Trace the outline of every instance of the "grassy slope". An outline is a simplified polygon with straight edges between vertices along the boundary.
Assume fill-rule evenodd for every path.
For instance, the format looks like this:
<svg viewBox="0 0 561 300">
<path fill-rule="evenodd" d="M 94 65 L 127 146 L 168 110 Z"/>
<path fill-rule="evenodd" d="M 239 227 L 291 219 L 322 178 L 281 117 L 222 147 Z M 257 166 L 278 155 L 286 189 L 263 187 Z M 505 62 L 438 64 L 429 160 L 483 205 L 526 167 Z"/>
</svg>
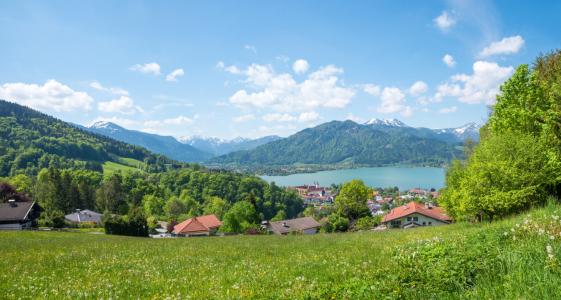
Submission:
<svg viewBox="0 0 561 300">
<path fill-rule="evenodd" d="M 126 170 L 135 171 L 139 169 L 119 164 L 109 161 L 105 161 L 102 165 L 104 172 L 111 172 L 115 170 L 120 169 L 123 171 L 128 171 Z"/>
<path fill-rule="evenodd" d="M 525 215 L 488 225 L 462 223 L 446 226 L 417 229 L 306 236 L 246 236 L 176 239 L 151 239 L 71 233 L 45 232 L 0 232 L 0 298 L 9 299 L 43 298 L 62 299 L 108 298 L 130 299 L 178 296 L 183 299 L 188 295 L 194 299 L 226 298 L 233 299 L 429 299 L 561 299 L 561 277 L 557 259 L 561 257 L 559 221 L 546 216 L 559 215 L 561 206 L 552 206 L 532 211 L 530 219 L 551 233 L 521 232 Z M 553 260 L 547 257 L 546 245 L 553 246 Z"/>
</svg>

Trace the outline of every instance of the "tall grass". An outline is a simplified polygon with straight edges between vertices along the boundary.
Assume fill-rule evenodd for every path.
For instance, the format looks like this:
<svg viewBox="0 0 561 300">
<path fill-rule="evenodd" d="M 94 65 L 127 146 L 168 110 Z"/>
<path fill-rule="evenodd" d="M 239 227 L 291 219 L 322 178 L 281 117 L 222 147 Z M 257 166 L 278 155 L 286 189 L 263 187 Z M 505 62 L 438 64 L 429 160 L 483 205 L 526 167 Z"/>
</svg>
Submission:
<svg viewBox="0 0 561 300">
<path fill-rule="evenodd" d="M 561 223 L 557 216 L 561 215 L 561 206 L 551 202 L 547 207 L 532 210 L 526 214 L 497 222 L 491 225 L 462 223 L 452 225 L 417 229 L 306 236 L 244 236 L 166 239 L 147 239 L 117 236 L 50 232 L 0 232 L 0 298 L 9 299 L 239 299 L 561 299 L 559 260 L 561 256 L 560 237 Z M 551 246 L 553 258 L 549 257 L 547 246 Z"/>
</svg>

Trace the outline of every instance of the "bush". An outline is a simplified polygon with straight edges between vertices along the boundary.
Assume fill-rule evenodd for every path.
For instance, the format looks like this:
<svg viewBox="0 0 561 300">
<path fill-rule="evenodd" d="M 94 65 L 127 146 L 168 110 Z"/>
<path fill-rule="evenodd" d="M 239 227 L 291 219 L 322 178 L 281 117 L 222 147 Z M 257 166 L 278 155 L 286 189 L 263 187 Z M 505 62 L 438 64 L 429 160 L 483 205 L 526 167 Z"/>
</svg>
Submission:
<svg viewBox="0 0 561 300">
<path fill-rule="evenodd" d="M 54 228 L 63 228 L 66 224 L 65 218 L 65 214 L 61 211 L 55 211 L 51 213 L 50 218 L 51 221 Z"/>
<path fill-rule="evenodd" d="M 168 233 L 172 233 L 174 229 L 175 226 L 179 224 L 177 221 L 173 220 L 172 220 L 168 223 L 167 230 Z"/>
<path fill-rule="evenodd" d="M 363 217 L 358 220 L 355 229 L 358 230 L 367 230 L 371 229 L 374 225 L 374 219 L 369 217 Z"/>
<path fill-rule="evenodd" d="M 148 231 L 146 218 L 142 212 L 139 208 L 133 208 L 128 212 L 127 218 L 119 217 L 108 218 L 104 223 L 106 233 L 118 235 L 141 236 L 148 236 Z"/>
<path fill-rule="evenodd" d="M 246 235 L 259 235 L 260 233 L 258 229 L 256 228 L 248 228 L 246 231 Z"/>
</svg>

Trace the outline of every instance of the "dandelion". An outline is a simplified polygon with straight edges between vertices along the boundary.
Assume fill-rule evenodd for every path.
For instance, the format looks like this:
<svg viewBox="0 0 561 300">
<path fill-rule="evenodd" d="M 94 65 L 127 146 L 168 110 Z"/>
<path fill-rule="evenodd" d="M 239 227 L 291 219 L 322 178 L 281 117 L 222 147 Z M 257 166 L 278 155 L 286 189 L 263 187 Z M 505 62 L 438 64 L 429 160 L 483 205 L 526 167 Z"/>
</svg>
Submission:
<svg viewBox="0 0 561 300">
<path fill-rule="evenodd" d="M 554 255 L 550 254 L 548 255 L 549 259 L 553 259 Z"/>
<path fill-rule="evenodd" d="M 513 236 L 513 240 L 515 241 L 516 240 L 516 236 Z"/>
<path fill-rule="evenodd" d="M 504 232 L 504 235 L 507 236 L 508 234 L 508 232 Z"/>
<path fill-rule="evenodd" d="M 510 230 L 513 232 L 515 232 L 515 229 L 513 228 Z"/>
<path fill-rule="evenodd" d="M 547 248 L 547 252 L 551 254 L 553 251 L 552 247 L 548 245 Z"/>
<path fill-rule="evenodd" d="M 519 227 L 521 225 L 517 224 L 516 223 L 516 227 Z"/>
<path fill-rule="evenodd" d="M 550 239 L 553 240 L 556 238 L 554 236 L 550 236 Z"/>
</svg>

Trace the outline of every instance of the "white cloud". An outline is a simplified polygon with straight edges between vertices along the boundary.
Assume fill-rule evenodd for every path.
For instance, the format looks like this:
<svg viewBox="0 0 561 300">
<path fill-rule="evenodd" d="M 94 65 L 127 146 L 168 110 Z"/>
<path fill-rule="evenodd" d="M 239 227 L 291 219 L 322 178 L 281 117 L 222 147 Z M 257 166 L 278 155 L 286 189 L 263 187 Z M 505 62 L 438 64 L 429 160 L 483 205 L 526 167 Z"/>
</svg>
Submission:
<svg viewBox="0 0 561 300">
<path fill-rule="evenodd" d="M 140 107 L 133 104 L 133 100 L 130 98 L 125 96 L 121 96 L 120 100 L 115 99 L 109 102 L 98 102 L 98 110 L 106 112 L 118 112 L 124 114 L 133 114 L 137 110 L 141 112 L 145 112 Z"/>
<path fill-rule="evenodd" d="M 147 121 L 145 122 L 144 122 L 143 126 L 148 127 L 163 126 L 163 124 L 159 121 Z"/>
<path fill-rule="evenodd" d="M 265 126 L 260 126 L 259 129 L 259 131 L 263 132 L 267 132 L 271 131 L 271 129 Z"/>
<path fill-rule="evenodd" d="M 404 117 L 410 117 L 414 116 L 414 111 L 415 109 L 408 106 L 406 106 L 401 112 L 400 110 L 400 115 Z"/>
<path fill-rule="evenodd" d="M 453 113 L 457 111 L 457 107 L 456 106 L 452 106 L 454 107 L 448 108 L 439 109 L 438 112 L 440 114 L 444 114 Z"/>
<path fill-rule="evenodd" d="M 281 61 L 284 62 L 288 62 L 290 60 L 288 56 L 284 55 L 280 55 L 276 57 L 276 59 Z"/>
<path fill-rule="evenodd" d="M 453 56 L 447 54 L 447 55 L 444 56 L 443 61 L 448 67 L 452 68 L 456 66 L 456 62 L 453 57 Z"/>
<path fill-rule="evenodd" d="M 60 83 L 53 79 L 49 79 L 42 87 L 36 84 L 14 83 L 6 83 L 0 86 L 0 98 L 5 100 L 23 105 L 36 109 L 46 111 L 79 111 L 83 112 L 91 109 L 90 103 L 94 101 L 86 92 L 76 92 L 67 86 Z"/>
<path fill-rule="evenodd" d="M 422 81 L 417 81 L 419 82 L 414 83 L 412 87 L 409 89 L 409 93 L 414 96 L 418 96 L 421 94 L 425 93 L 428 89 L 428 85 Z"/>
<path fill-rule="evenodd" d="M 201 117 L 197 114 L 195 114 L 194 117 L 195 120 L 200 118 Z"/>
<path fill-rule="evenodd" d="M 168 119 L 164 120 L 165 125 L 166 124 L 185 125 L 189 125 L 194 123 L 194 120 L 181 116 L 180 117 L 173 119 Z"/>
<path fill-rule="evenodd" d="M 232 120 L 236 122 L 244 122 L 246 121 L 255 119 L 255 116 L 252 114 L 248 114 L 241 116 L 237 117 L 233 117 Z"/>
<path fill-rule="evenodd" d="M 421 111 L 425 113 L 428 113 L 433 112 L 427 108 L 422 108 Z"/>
<path fill-rule="evenodd" d="M 147 129 L 143 129 L 139 131 L 152 134 L 155 134 L 163 136 L 167 136 L 171 135 L 166 131 L 162 130 L 157 130 L 149 128 L 145 128 Z"/>
<path fill-rule="evenodd" d="M 504 54 L 506 55 L 516 53 L 520 50 L 525 43 L 521 36 L 513 36 L 515 37 L 505 38 L 499 42 L 494 42 L 489 46 L 484 48 L 478 55 L 478 57 L 485 57 L 496 54 Z"/>
<path fill-rule="evenodd" d="M 313 122 L 322 119 L 319 114 L 313 111 L 309 112 L 307 112 L 301 113 L 300 118 L 299 116 L 298 122 Z"/>
<path fill-rule="evenodd" d="M 217 102 L 216 105 L 219 106 L 226 106 L 229 104 L 226 102 Z"/>
<path fill-rule="evenodd" d="M 298 74 L 307 72 L 309 70 L 309 66 L 308 62 L 302 59 L 300 59 L 294 62 L 292 67 L 294 71 Z"/>
<path fill-rule="evenodd" d="M 183 106 L 190 107 L 194 106 L 193 104 L 189 103 L 163 103 L 165 104 L 160 104 L 156 106 L 152 107 L 155 109 L 159 109 L 168 106 Z M 163 98 L 166 99 L 168 98 Z"/>
<path fill-rule="evenodd" d="M 257 51 L 255 47 L 250 45 L 245 45 L 245 46 L 244 48 L 249 50 L 255 53 L 257 53 Z"/>
<path fill-rule="evenodd" d="M 224 68 L 225 65 L 224 64 L 222 61 L 219 61 L 216 66 L 218 68 Z"/>
<path fill-rule="evenodd" d="M 129 95 L 129 92 L 124 90 L 121 88 L 105 88 L 100 85 L 97 81 L 95 81 L 91 83 L 90 86 L 96 89 L 101 90 L 108 91 L 114 94 Z"/>
<path fill-rule="evenodd" d="M 183 76 L 184 74 L 184 72 L 182 68 L 180 69 L 175 70 L 166 77 L 166 81 L 171 81 L 178 82 L 176 76 Z"/>
<path fill-rule="evenodd" d="M 355 122 L 359 124 L 362 124 L 366 122 L 366 120 L 361 118 L 357 116 L 356 117 L 352 114 L 354 113 L 349 113 L 349 114 L 346 118 L 346 120 L 350 120 Z"/>
<path fill-rule="evenodd" d="M 275 121 L 284 122 L 291 122 L 296 121 L 299 119 L 297 117 L 291 116 L 288 114 L 284 114 L 284 115 L 279 113 L 275 113 L 273 114 L 267 114 L 261 118 L 264 119 L 262 120 L 269 122 Z"/>
<path fill-rule="evenodd" d="M 120 126 L 124 126 L 123 127 L 127 125 L 138 124 L 138 122 L 127 119 L 123 119 L 115 117 L 111 118 L 97 117 L 98 118 L 94 119 L 90 125 L 92 125 L 100 121 L 104 121 L 114 123 Z"/>
<path fill-rule="evenodd" d="M 436 26 L 440 28 L 443 32 L 448 32 L 449 30 L 457 21 L 447 14 L 449 13 L 443 10 L 442 14 L 433 20 L 435 22 Z"/>
<path fill-rule="evenodd" d="M 297 127 L 291 124 L 287 124 L 289 125 L 280 125 L 272 127 L 262 126 L 259 127 L 259 131 L 262 132 L 281 131 L 289 130 L 293 130 L 297 128 Z"/>
<path fill-rule="evenodd" d="M 160 75 L 160 66 L 156 63 L 153 62 L 153 63 L 144 64 L 144 66 L 137 64 L 133 66 L 130 67 L 130 70 L 137 71 L 144 73 L 154 73 L 154 75 Z"/>
<path fill-rule="evenodd" d="M 263 91 L 249 94 L 246 90 L 240 90 L 229 98 L 230 102 L 239 107 L 246 108 L 253 106 L 259 108 L 270 108 L 279 111 L 304 111 L 320 107 L 329 108 L 343 108 L 350 104 L 356 93 L 353 89 L 340 87 L 337 83 L 338 79 L 334 74 L 343 73 L 343 69 L 334 67 L 333 65 L 322 67 L 319 70 L 308 75 L 308 79 L 299 84 L 294 80 L 290 74 L 275 74 L 271 65 L 265 66 L 254 64 L 243 71 L 226 68 L 226 71 L 247 75 L 247 79 L 243 81 L 252 88 L 259 89 Z"/>
<path fill-rule="evenodd" d="M 424 106 L 428 105 L 428 102 L 426 100 L 426 96 L 420 96 L 422 97 L 418 97 L 416 101 L 422 105 Z"/>
<path fill-rule="evenodd" d="M 391 113 L 399 111 L 405 108 L 404 103 L 405 105 L 405 95 L 398 88 L 392 87 L 386 87 L 382 92 L 380 98 L 382 102 L 380 107 L 375 108 L 376 111 L 382 113 Z"/>
<path fill-rule="evenodd" d="M 364 86 L 364 92 L 365 92 L 371 95 L 375 96 L 379 96 L 381 91 L 380 86 L 375 86 L 372 84 L 367 84 L 365 85 Z"/>
<path fill-rule="evenodd" d="M 514 67 L 500 67 L 497 63 L 493 63 L 482 61 L 474 62 L 473 68 L 474 72 L 473 75 L 459 74 L 455 75 L 450 78 L 450 82 L 464 82 L 463 88 L 457 83 L 448 83 L 437 86 L 438 92 L 433 99 L 432 97 L 430 102 L 440 102 L 443 97 L 457 97 L 460 102 L 472 104 L 477 104 L 483 102 L 490 104 L 495 100 L 495 96 L 499 93 L 499 88 L 502 83 L 511 76 L 514 71 Z"/>
</svg>

